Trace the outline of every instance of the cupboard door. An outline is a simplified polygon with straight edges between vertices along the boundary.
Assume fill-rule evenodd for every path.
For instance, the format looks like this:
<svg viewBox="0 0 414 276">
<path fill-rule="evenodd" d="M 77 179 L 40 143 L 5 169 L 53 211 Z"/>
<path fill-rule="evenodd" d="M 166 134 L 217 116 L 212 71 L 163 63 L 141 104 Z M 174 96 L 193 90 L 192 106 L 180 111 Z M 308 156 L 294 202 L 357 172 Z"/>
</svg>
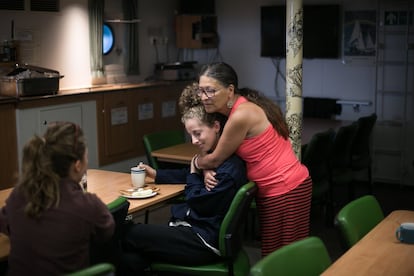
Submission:
<svg viewBox="0 0 414 276">
<path fill-rule="evenodd" d="M 99 152 L 99 165 L 102 166 L 138 157 L 145 155 L 145 151 L 142 138 L 145 134 L 161 130 L 184 129 L 180 119 L 180 113 L 178 109 L 178 100 L 184 87 L 189 84 L 187 82 L 173 83 L 113 91 L 102 94 L 97 100 L 97 113 Z"/>
<path fill-rule="evenodd" d="M 107 164 L 119 160 L 125 159 L 131 156 L 137 156 L 136 139 L 136 127 L 135 129 L 136 120 L 134 114 L 135 108 L 133 102 L 132 91 L 125 90 L 127 91 L 118 91 L 111 93 L 104 94 L 103 100 L 104 138 L 104 150 L 103 154 L 104 158 L 100 158 L 101 163 Z"/>
<path fill-rule="evenodd" d="M 0 143 L 0 189 L 8 188 L 14 186 L 16 178 L 18 171 L 18 158 L 17 145 L 16 124 L 16 120 L 15 109 L 13 104 L 2 104 L 0 107 L 0 133 L 2 133 L 2 143 Z"/>
<path fill-rule="evenodd" d="M 146 89 L 141 89 L 134 94 L 134 102 L 136 106 L 136 116 L 137 122 L 136 126 L 137 130 L 136 145 L 140 156 L 141 155 L 145 155 L 145 149 L 143 143 L 143 135 L 154 132 L 158 128 L 161 123 L 156 121 L 155 117 L 156 105 L 157 104 L 155 91 L 151 88 L 144 88 Z"/>
</svg>

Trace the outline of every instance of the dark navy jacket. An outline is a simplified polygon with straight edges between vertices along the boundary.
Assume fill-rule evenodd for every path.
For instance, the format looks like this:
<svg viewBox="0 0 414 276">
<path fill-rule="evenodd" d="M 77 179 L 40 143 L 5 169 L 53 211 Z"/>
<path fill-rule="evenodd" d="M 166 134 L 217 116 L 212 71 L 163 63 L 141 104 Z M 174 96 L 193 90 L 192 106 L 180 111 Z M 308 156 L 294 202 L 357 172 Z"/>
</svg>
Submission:
<svg viewBox="0 0 414 276">
<path fill-rule="evenodd" d="M 248 182 L 246 175 L 245 162 L 236 155 L 232 155 L 216 169 L 216 178 L 218 181 L 218 185 L 210 191 L 205 189 L 203 174 L 190 173 L 189 169 L 158 169 L 155 181 L 157 183 L 186 183 L 185 192 L 185 196 L 186 202 L 184 203 L 173 205 L 171 209 L 172 215 L 171 221 L 181 220 L 187 222 L 192 225 L 192 230 L 200 235 L 207 243 L 218 249 L 218 239 L 220 226 L 227 211 L 236 193 L 240 187 Z"/>
</svg>

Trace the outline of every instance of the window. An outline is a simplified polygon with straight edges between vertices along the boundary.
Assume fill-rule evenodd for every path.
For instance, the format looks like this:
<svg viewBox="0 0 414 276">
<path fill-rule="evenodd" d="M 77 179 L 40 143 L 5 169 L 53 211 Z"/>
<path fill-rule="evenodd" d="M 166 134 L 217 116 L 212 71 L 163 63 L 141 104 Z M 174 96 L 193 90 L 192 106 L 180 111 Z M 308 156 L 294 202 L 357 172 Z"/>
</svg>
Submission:
<svg viewBox="0 0 414 276">
<path fill-rule="evenodd" d="M 114 45 L 114 34 L 112 29 L 108 24 L 104 23 L 103 28 L 103 54 L 106 55 L 110 53 Z"/>
</svg>

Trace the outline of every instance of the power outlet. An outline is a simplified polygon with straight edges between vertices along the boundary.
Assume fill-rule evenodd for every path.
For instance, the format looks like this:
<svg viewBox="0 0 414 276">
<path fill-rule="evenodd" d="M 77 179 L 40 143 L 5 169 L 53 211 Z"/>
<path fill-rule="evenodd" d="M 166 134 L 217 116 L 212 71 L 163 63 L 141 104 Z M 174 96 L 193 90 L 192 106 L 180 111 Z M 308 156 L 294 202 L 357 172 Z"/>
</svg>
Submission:
<svg viewBox="0 0 414 276">
<path fill-rule="evenodd" d="M 161 40 L 161 44 L 163 45 L 167 45 L 168 43 L 168 37 L 164 36 L 166 37 L 162 37 Z"/>
<path fill-rule="evenodd" d="M 158 41 L 157 37 L 153 36 L 152 36 L 148 39 L 150 40 L 150 44 L 153 45 L 157 45 L 158 43 Z"/>
</svg>

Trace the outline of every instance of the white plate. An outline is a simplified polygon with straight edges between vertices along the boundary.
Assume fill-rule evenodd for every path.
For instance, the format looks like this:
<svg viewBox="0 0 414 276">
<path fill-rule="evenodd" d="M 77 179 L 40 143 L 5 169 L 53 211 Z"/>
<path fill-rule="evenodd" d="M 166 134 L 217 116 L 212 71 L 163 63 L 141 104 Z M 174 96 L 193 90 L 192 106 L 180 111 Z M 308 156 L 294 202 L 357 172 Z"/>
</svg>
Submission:
<svg viewBox="0 0 414 276">
<path fill-rule="evenodd" d="M 157 193 L 158 192 L 153 192 L 153 193 L 146 195 L 140 195 L 134 196 L 132 195 L 120 194 L 124 197 L 131 199 L 143 199 L 152 197 L 156 195 Z"/>
</svg>

